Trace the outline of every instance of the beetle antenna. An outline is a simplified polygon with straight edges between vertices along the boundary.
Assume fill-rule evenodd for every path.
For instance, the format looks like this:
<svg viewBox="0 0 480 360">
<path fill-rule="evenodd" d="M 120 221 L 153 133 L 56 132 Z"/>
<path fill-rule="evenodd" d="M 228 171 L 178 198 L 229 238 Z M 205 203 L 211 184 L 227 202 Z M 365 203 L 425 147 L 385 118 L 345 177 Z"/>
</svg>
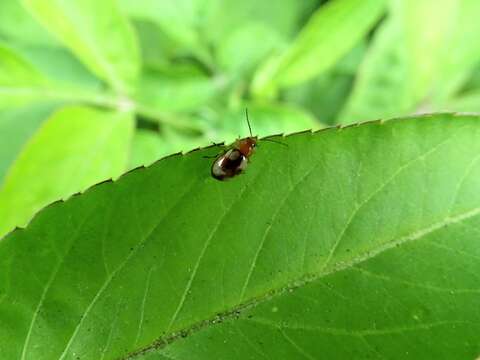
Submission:
<svg viewBox="0 0 480 360">
<path fill-rule="evenodd" d="M 282 142 L 271 139 L 265 138 L 260 140 L 263 141 L 267 141 L 275 143 L 282 145 L 286 147 L 288 147 L 288 145 Z"/>
<path fill-rule="evenodd" d="M 245 111 L 247 123 L 249 130 L 250 136 L 253 137 L 251 127 L 249 120 L 248 112 L 248 108 L 245 108 Z"/>
</svg>

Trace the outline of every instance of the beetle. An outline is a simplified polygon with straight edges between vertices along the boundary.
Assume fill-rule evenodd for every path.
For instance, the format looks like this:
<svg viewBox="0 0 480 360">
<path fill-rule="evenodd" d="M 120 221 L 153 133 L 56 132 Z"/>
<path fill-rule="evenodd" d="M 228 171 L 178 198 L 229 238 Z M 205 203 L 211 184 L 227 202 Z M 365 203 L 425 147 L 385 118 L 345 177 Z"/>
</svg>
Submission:
<svg viewBox="0 0 480 360">
<path fill-rule="evenodd" d="M 211 167 L 211 173 L 212 177 L 218 180 L 224 180 L 229 179 L 241 173 L 246 167 L 250 158 L 254 152 L 258 141 L 258 137 L 252 135 L 251 127 L 248 115 L 248 109 L 245 109 L 246 119 L 248 125 L 250 136 L 246 138 L 237 140 L 231 148 L 216 158 Z"/>
</svg>

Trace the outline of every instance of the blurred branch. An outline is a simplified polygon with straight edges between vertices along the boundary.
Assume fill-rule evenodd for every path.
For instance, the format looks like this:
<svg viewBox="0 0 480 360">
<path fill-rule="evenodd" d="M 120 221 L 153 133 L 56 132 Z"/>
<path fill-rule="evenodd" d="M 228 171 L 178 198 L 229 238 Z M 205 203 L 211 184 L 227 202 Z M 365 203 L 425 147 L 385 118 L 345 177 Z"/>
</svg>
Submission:
<svg viewBox="0 0 480 360">
<path fill-rule="evenodd" d="M 173 115 L 136 102 L 130 98 L 109 93 L 89 92 L 82 90 L 69 88 L 31 87 L 14 88 L 4 87 L 0 87 L 0 97 L 4 97 L 15 100 L 19 98 L 21 102 L 34 102 L 39 100 L 43 101 L 46 100 L 71 103 L 82 103 L 106 108 L 122 112 L 134 111 L 138 114 L 144 116 L 147 120 L 151 119 L 154 122 L 166 124 L 179 130 L 194 131 L 202 131 L 199 127 L 189 123 Z"/>
<path fill-rule="evenodd" d="M 138 103 L 134 103 L 132 102 L 137 113 L 138 114 L 144 116 L 148 119 L 152 119 L 156 121 L 170 126 L 179 130 L 187 131 L 202 132 L 202 128 L 194 124 L 192 124 L 172 114 L 160 111 L 151 107 Z"/>
</svg>

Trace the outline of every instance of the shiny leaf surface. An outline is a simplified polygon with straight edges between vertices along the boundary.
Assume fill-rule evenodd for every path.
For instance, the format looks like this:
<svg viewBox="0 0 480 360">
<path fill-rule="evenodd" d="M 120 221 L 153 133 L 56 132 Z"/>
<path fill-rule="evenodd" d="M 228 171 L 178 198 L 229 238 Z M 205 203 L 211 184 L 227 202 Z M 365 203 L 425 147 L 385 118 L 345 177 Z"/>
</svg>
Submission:
<svg viewBox="0 0 480 360">
<path fill-rule="evenodd" d="M 479 353 L 480 316 L 479 299 L 480 249 L 478 245 L 480 220 L 480 118 L 469 116 L 437 115 L 330 129 L 280 138 L 288 148 L 261 140 L 245 174 L 221 183 L 210 177 L 210 161 L 203 157 L 217 154 L 220 149 L 215 147 L 163 159 L 147 168 L 137 169 L 114 182 L 103 183 L 63 203 L 55 203 L 39 213 L 26 229 L 15 231 L 0 242 L 0 297 L 0 336 L 9 347 L 0 347 L 0 358 L 45 359 L 138 359 L 333 359 L 372 358 L 376 359 L 475 358 Z"/>
</svg>

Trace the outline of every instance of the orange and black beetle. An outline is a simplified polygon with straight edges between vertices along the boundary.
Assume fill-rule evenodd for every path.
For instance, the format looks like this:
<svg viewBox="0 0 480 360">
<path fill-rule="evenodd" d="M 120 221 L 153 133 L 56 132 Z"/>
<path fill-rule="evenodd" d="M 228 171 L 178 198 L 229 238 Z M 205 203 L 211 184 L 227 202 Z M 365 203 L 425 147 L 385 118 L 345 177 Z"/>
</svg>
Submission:
<svg viewBox="0 0 480 360">
<path fill-rule="evenodd" d="M 246 118 L 250 134 L 250 137 L 237 140 L 231 148 L 216 158 L 211 167 L 211 173 L 214 178 L 218 180 L 223 180 L 231 178 L 241 173 L 246 167 L 250 157 L 254 152 L 258 138 L 253 136 L 248 116 L 248 111 L 246 108 Z"/>
</svg>

